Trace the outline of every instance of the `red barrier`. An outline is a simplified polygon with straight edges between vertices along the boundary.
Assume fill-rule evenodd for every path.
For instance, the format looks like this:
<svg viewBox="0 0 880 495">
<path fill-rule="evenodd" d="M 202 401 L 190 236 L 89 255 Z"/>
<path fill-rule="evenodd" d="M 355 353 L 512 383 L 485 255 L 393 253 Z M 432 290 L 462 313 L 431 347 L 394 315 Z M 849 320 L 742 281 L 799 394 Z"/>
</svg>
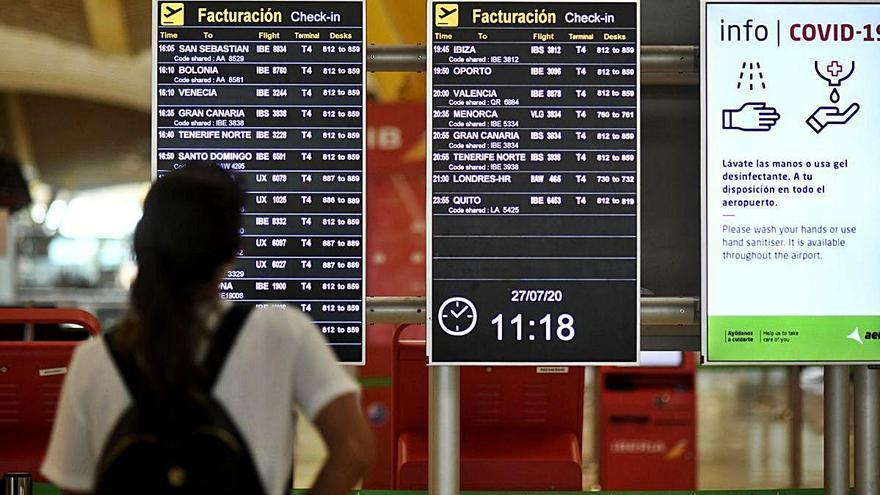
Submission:
<svg viewBox="0 0 880 495">
<path fill-rule="evenodd" d="M 100 335 L 100 325 L 97 319 L 91 314 L 85 311 L 77 309 L 53 308 L 0 308 L 0 324 L 73 324 L 81 326 L 88 331 L 90 335 L 95 336 Z"/>
<path fill-rule="evenodd" d="M 61 388 L 73 350 L 80 342 L 19 341 L 15 342 L 0 342 L 0 473 L 17 471 L 30 472 L 36 481 L 44 481 L 38 474 L 38 469 L 45 452 L 55 415 Z M 100 335 L 100 326 L 96 318 L 88 312 L 75 309 L 5 308 L 0 310 L 0 324 L 75 324 L 83 327 L 93 336 Z"/>
</svg>

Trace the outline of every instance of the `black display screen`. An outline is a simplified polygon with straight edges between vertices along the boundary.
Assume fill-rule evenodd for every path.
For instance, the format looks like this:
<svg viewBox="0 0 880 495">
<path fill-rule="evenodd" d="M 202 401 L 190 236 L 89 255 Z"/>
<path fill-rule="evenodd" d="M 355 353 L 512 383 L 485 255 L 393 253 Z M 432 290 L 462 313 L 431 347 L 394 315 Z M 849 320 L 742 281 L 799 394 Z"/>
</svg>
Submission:
<svg viewBox="0 0 880 495">
<path fill-rule="evenodd" d="M 255 304 L 267 309 L 287 303 L 308 313 L 319 327 L 342 362 L 362 363 L 364 359 L 364 311 L 365 181 L 364 130 L 365 84 L 364 5 L 362 1 L 299 1 L 159 1 L 154 4 L 154 131 L 155 171 L 158 176 L 196 161 L 209 161 L 231 171 L 246 193 L 241 249 L 233 268 L 219 285 L 222 299 Z"/>
<path fill-rule="evenodd" d="M 429 2 L 429 205 L 430 245 L 429 269 L 430 360 L 431 364 L 633 363 L 638 360 L 639 253 L 638 14 L 637 2 L 473 2 Z"/>
</svg>

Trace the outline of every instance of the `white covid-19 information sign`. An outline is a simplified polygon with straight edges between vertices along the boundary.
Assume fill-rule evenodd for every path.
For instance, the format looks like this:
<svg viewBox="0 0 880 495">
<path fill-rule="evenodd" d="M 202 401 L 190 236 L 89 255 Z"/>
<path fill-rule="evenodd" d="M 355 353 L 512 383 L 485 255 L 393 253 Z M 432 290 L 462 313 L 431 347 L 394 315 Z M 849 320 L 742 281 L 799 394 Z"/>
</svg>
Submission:
<svg viewBox="0 0 880 495">
<path fill-rule="evenodd" d="M 720 2 L 702 1 L 703 193 L 703 356 L 709 363 L 786 362 L 880 362 L 880 89 L 880 4 L 869 2 Z"/>
</svg>

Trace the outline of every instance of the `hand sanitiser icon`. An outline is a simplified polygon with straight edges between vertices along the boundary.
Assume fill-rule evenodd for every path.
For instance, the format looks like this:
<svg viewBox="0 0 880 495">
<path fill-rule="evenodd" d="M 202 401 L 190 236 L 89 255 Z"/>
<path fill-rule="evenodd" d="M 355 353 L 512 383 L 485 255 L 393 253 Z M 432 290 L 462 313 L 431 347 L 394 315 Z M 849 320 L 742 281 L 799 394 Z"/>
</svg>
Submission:
<svg viewBox="0 0 880 495">
<path fill-rule="evenodd" d="M 832 60 L 828 65 L 814 60 L 814 67 L 817 74 L 833 88 L 830 97 L 831 102 L 836 104 L 841 99 L 837 88 L 841 86 L 841 83 L 851 77 L 855 68 L 855 61 L 850 62 L 848 70 L 845 66 L 840 64 L 837 60 Z"/>
<path fill-rule="evenodd" d="M 852 103 L 845 110 L 841 110 L 837 105 L 840 100 L 839 88 L 842 82 L 848 79 L 853 75 L 855 68 L 855 61 L 850 62 L 848 66 L 835 60 L 826 63 L 816 60 L 813 65 L 818 76 L 829 84 L 832 89 L 830 96 L 831 106 L 820 106 L 806 120 L 807 125 L 819 135 L 828 125 L 845 125 L 858 113 L 861 106 L 857 103 Z"/>
</svg>

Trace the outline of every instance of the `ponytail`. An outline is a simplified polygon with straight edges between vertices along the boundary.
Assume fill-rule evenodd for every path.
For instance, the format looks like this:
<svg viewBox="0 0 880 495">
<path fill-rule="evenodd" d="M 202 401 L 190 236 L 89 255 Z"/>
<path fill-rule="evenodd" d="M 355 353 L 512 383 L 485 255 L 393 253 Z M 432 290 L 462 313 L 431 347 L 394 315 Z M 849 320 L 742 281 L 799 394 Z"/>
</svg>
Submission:
<svg viewBox="0 0 880 495">
<path fill-rule="evenodd" d="M 204 165 L 191 165 L 182 171 L 163 177 L 152 187 L 145 200 L 144 214 L 135 231 L 134 249 L 138 265 L 138 274 L 131 288 L 129 312 L 120 331 L 124 350 L 132 352 L 148 380 L 157 391 L 172 392 L 190 390 L 200 371 L 196 363 L 196 351 L 207 331 L 198 309 L 217 298 L 215 284 L 223 267 L 232 260 L 238 247 L 238 231 L 240 224 L 241 193 L 229 175 L 218 168 Z"/>
<path fill-rule="evenodd" d="M 181 286 L 174 283 L 155 256 L 147 255 L 138 258 L 138 274 L 131 288 L 131 309 L 126 322 L 126 343 L 135 354 L 148 378 L 157 389 L 170 390 L 181 386 L 188 389 L 196 373 L 195 364 L 195 350 L 198 341 L 204 334 L 204 326 L 195 316 L 195 309 L 200 303 L 192 287 Z"/>
</svg>

